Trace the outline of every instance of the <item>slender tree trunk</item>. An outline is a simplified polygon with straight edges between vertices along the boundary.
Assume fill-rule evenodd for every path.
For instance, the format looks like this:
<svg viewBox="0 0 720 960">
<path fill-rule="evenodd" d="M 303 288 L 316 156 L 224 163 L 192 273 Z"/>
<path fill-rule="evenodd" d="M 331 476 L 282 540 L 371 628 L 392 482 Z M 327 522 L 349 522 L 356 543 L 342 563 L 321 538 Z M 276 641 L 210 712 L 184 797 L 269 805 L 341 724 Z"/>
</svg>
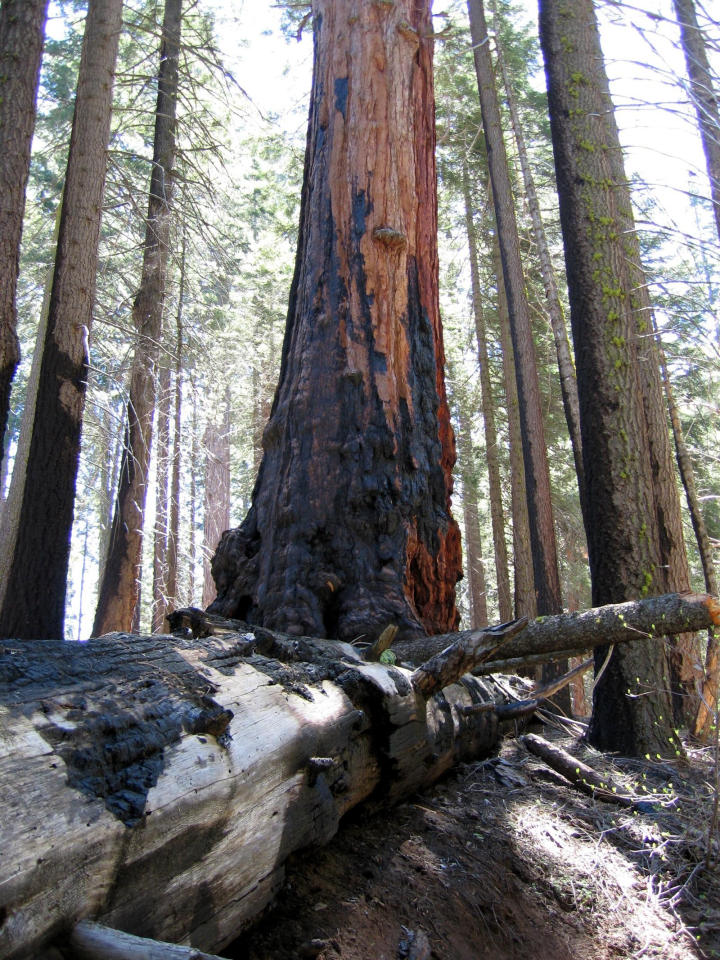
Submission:
<svg viewBox="0 0 720 960">
<path fill-rule="evenodd" d="M 546 450 L 535 351 L 525 291 L 515 213 L 488 40 L 482 0 L 469 0 L 468 4 L 476 70 L 502 263 L 515 357 L 531 542 L 537 610 L 542 615 L 561 612 L 562 604 Z"/>
<path fill-rule="evenodd" d="M 155 527 L 153 541 L 153 585 L 151 627 L 153 632 L 162 632 L 167 608 L 167 561 L 168 539 L 168 473 L 171 403 L 171 393 L 170 370 L 167 362 L 164 358 L 160 365 L 156 405 L 157 409 L 156 484 Z"/>
<path fill-rule="evenodd" d="M 581 507 L 584 501 L 584 471 L 580 430 L 576 374 L 561 302 L 546 236 L 523 130 L 513 90 L 508 77 L 500 45 L 496 42 L 497 62 L 510 115 L 512 130 L 515 139 L 538 258 L 556 350 L 563 406 L 572 448 L 578 484 Z M 493 13 L 497 21 L 496 2 L 492 0 Z"/>
<path fill-rule="evenodd" d="M 458 415 L 459 429 L 458 446 L 463 488 L 463 512 L 467 566 L 468 592 L 470 603 L 470 625 L 472 629 L 482 628 L 488 624 L 488 610 L 485 572 L 479 522 L 477 479 L 475 475 L 470 424 L 461 404 L 458 404 Z M 500 618 L 503 622 L 512 618 L 501 614 Z"/>
<path fill-rule="evenodd" d="M 455 584 L 461 572 L 459 530 L 450 513 L 454 444 L 444 387 L 444 355 L 438 295 L 431 19 L 428 0 L 398 0 L 394 3 L 313 0 L 315 56 L 298 253 L 278 387 L 264 439 L 264 454 L 249 514 L 241 527 L 225 535 L 212 564 L 219 595 L 212 609 L 296 634 L 374 638 L 392 621 L 405 633 L 421 633 L 456 624 Z"/>
<path fill-rule="evenodd" d="M 211 558 L 217 548 L 222 535 L 230 527 L 230 480 L 229 415 L 226 404 L 224 420 L 220 428 L 216 423 L 208 422 L 203 440 L 206 451 L 203 552 L 203 585 L 202 606 L 207 607 L 216 598 L 216 589 L 211 570 Z"/>
<path fill-rule="evenodd" d="M 713 561 L 713 553 L 696 488 L 691 457 L 687 448 L 678 409 L 673 393 L 664 352 L 658 339 L 661 374 L 674 437 L 677 463 L 685 492 L 689 513 L 695 534 L 707 592 L 713 596 L 718 596 L 718 582 Z M 695 736 L 702 736 L 706 733 L 717 707 L 720 668 L 718 642 L 715 631 L 710 630 L 705 661 L 705 673 L 701 683 L 701 695 L 692 726 Z"/>
<path fill-rule="evenodd" d="M 143 524 L 152 438 L 156 368 L 161 335 L 170 234 L 178 86 L 178 66 L 183 0 L 165 0 L 155 125 L 153 159 L 141 281 L 133 306 L 133 317 L 138 336 L 131 373 L 128 409 L 128 442 L 124 451 L 108 555 L 100 588 L 93 632 L 97 635 L 115 630 L 129 630 L 139 601 L 139 577 L 141 565 Z"/>
<path fill-rule="evenodd" d="M 466 227 L 468 238 L 474 318 L 481 385 L 482 407 L 486 444 L 486 455 L 489 481 L 490 505 L 500 621 L 506 622 L 512 618 L 512 606 L 502 493 L 494 403 L 489 371 L 489 362 L 485 322 L 483 313 L 478 262 L 478 246 L 467 164 L 463 163 L 463 187 Z"/>
<path fill-rule="evenodd" d="M 19 506 L 17 533 L 0 613 L 0 635 L 42 639 L 63 636 L 67 574 L 82 421 L 88 369 L 87 343 L 92 314 L 114 74 L 121 22 L 122 0 L 98 0 L 89 5 L 80 68 L 54 271 L 25 478 L 18 500 Z"/>
<path fill-rule="evenodd" d="M 31 144 L 35 122 L 38 82 L 44 39 L 48 0 L 3 0 L 0 9 L 0 464 L 4 454 L 4 439 L 8 416 L 11 387 L 20 354 L 17 334 L 16 292 L 27 180 L 30 166 Z"/>
<path fill-rule="evenodd" d="M 698 25 L 695 9 L 694 0 L 673 0 L 677 20 L 680 27 L 682 44 L 690 83 L 690 95 L 696 109 L 710 186 L 713 211 L 719 239 L 720 239 L 720 114 L 717 97 L 714 88 L 703 35 Z"/>
<path fill-rule="evenodd" d="M 197 405 L 197 392 L 194 385 L 191 385 L 193 401 L 192 406 L 192 443 L 190 480 L 189 503 L 188 510 L 190 527 L 188 548 L 189 555 L 188 592 L 190 605 L 195 605 L 197 544 L 196 535 L 197 511 L 197 471 L 199 467 L 200 453 L 198 430 Z"/>
<path fill-rule="evenodd" d="M 169 608 L 173 609 L 180 605 L 178 601 L 179 586 L 178 551 L 180 540 L 181 459 L 180 452 L 180 445 L 182 422 L 182 374 L 183 340 L 181 301 L 180 299 L 176 319 L 177 329 L 174 389 L 174 426 L 171 462 L 172 466 L 170 490 L 170 511 L 168 535 L 167 572 L 167 603 Z"/>
<path fill-rule="evenodd" d="M 497 304 L 508 422 L 513 543 L 514 592 L 515 615 L 533 618 L 537 615 L 527 499 L 520 419 L 515 360 L 510 329 L 510 322 L 496 228 L 493 232 L 492 246 L 493 268 L 496 276 Z"/>
<path fill-rule="evenodd" d="M 668 590 L 675 520 L 667 515 L 666 485 L 673 477 L 660 450 L 659 384 L 653 383 L 651 366 L 658 374 L 657 357 L 648 351 L 651 327 L 629 193 L 592 1 L 586 0 L 540 0 L 541 38 L 548 80 L 550 112 L 576 356 L 587 495 L 587 531 L 594 605 L 642 597 Z M 661 649 L 641 640 L 614 652 L 595 690 L 593 715 L 589 735 L 594 746 L 630 753 L 675 753 L 667 663 Z M 604 661 L 606 651 L 599 652 L 598 664 Z"/>
</svg>

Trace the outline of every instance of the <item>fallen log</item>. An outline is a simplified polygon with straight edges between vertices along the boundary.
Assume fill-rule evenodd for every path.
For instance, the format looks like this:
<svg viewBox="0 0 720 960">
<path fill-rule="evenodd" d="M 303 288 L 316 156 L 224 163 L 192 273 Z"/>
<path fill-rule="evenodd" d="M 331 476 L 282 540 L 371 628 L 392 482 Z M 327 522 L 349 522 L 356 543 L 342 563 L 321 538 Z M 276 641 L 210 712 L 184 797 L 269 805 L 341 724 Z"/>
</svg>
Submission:
<svg viewBox="0 0 720 960">
<path fill-rule="evenodd" d="M 76 923 L 89 918 L 117 930 L 215 953 L 237 936 L 281 888 L 285 858 L 296 849 L 331 839 L 344 812 L 370 796 L 389 801 L 430 783 L 459 759 L 469 759 L 491 752 L 499 737 L 497 716 L 463 717 L 457 707 L 502 696 L 491 680 L 467 677 L 427 700 L 411 686 L 409 671 L 362 661 L 351 645 L 298 639 L 273 647 L 273 657 L 252 651 L 254 636 L 232 633 L 200 639 L 115 634 L 84 643 L 4 641 L 0 659 L 0 958 L 37 958 L 54 939 L 67 937 Z"/>
<path fill-rule="evenodd" d="M 618 791 L 618 787 L 610 780 L 602 776 L 591 767 L 574 757 L 562 748 L 535 734 L 527 734 L 522 737 L 523 743 L 529 751 L 542 760 L 552 769 L 566 779 L 574 788 L 596 799 L 628 808 L 648 806 L 647 799 L 626 795 Z"/>
<path fill-rule="evenodd" d="M 720 600 L 707 594 L 673 594 L 593 608 L 583 611 L 543 617 L 531 621 L 518 636 L 511 638 L 498 649 L 497 656 L 488 657 L 473 670 L 478 674 L 488 674 L 532 662 L 576 656 L 597 646 L 627 642 L 644 637 L 654 638 L 698 631 L 720 625 Z M 399 660 L 422 664 L 447 646 L 460 640 L 468 642 L 483 631 L 464 631 L 460 633 L 395 642 L 393 648 Z"/>
<path fill-rule="evenodd" d="M 415 671 L 365 661 L 350 644 L 280 636 L 259 628 L 217 623 L 206 637 L 110 635 L 84 643 L 4 641 L 0 650 L 0 956 L 4 960 L 42 957 L 52 941 L 67 939 L 78 922 L 91 919 L 116 930 L 216 953 L 239 934 L 272 898 L 282 884 L 284 862 L 292 851 L 331 839 L 344 813 L 363 800 L 393 801 L 433 781 L 456 762 L 488 754 L 503 730 L 496 710 L 467 714 L 464 707 L 503 699 L 507 683 L 459 673 L 509 649 L 515 652 L 526 631 L 508 639 L 514 625 L 492 629 L 449 651 L 444 663 L 427 664 Z M 710 625 L 718 609 L 709 598 L 666 599 L 662 634 L 687 629 L 691 611 L 699 629 Z M 670 622 L 673 602 L 681 622 Z"/>
</svg>

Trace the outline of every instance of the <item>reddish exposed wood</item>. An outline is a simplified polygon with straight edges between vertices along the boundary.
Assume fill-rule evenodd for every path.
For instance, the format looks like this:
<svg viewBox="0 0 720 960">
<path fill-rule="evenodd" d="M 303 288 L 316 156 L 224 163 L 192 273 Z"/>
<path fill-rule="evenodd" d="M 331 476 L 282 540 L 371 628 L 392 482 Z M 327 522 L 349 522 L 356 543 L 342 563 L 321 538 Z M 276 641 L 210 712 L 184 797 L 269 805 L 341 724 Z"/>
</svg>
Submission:
<svg viewBox="0 0 720 960">
<path fill-rule="evenodd" d="M 388 3 L 314 2 L 315 57 L 298 253 L 290 301 L 279 383 L 263 440 L 264 454 L 249 513 L 241 527 L 225 534 L 212 563 L 219 594 L 212 610 L 292 633 L 371 639 L 390 622 L 406 635 L 454 629 L 458 622 L 454 591 L 461 567 L 459 530 L 449 511 L 455 453 L 443 378 L 444 354 L 439 314 L 437 264 L 431 21 L 428 4 L 405 0 Z"/>
</svg>

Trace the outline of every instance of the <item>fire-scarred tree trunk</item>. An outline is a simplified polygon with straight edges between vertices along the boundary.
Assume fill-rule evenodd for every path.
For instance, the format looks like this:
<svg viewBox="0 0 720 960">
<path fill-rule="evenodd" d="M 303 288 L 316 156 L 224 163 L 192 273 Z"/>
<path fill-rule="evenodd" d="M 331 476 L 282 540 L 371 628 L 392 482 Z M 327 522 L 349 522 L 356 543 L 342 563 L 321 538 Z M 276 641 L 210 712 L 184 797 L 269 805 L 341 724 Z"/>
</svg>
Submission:
<svg viewBox="0 0 720 960">
<path fill-rule="evenodd" d="M 219 595 L 211 609 L 288 631 L 346 639 L 375 635 L 392 621 L 408 636 L 456 625 L 455 584 L 460 574 L 459 529 L 449 513 L 454 444 L 444 387 L 444 358 L 438 301 L 431 20 L 428 0 L 398 0 L 392 3 L 313 0 L 315 56 L 298 251 L 278 387 L 263 441 L 264 453 L 250 511 L 241 527 L 225 534 L 212 564 Z"/>
</svg>

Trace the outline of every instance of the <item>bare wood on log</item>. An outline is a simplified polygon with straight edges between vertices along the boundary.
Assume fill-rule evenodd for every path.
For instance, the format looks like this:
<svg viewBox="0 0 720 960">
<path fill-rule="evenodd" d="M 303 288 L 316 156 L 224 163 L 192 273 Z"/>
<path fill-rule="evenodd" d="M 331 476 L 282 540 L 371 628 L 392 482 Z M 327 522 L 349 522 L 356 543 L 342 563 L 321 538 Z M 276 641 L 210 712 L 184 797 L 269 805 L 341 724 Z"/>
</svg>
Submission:
<svg viewBox="0 0 720 960">
<path fill-rule="evenodd" d="M 89 921 L 82 921 L 73 928 L 69 943 L 73 956 L 77 960 L 222 960 L 221 957 L 202 952 L 196 948 L 161 942 L 135 936 Z"/>
<path fill-rule="evenodd" d="M 619 793 L 613 783 L 591 767 L 579 760 L 563 749 L 534 734 L 527 734 L 520 739 L 527 749 L 570 782 L 576 789 L 597 799 L 626 807 L 633 807 L 639 802 L 639 798 Z"/>
</svg>

